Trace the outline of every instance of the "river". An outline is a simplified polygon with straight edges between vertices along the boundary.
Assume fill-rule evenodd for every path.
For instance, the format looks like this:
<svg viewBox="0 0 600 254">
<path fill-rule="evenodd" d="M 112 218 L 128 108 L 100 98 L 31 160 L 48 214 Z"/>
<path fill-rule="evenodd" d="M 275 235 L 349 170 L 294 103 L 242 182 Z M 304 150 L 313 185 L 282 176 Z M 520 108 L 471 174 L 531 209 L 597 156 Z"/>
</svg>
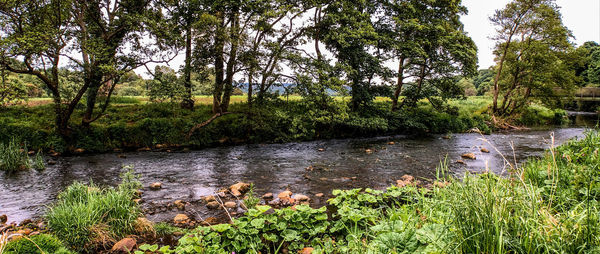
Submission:
<svg viewBox="0 0 600 254">
<path fill-rule="evenodd" d="M 361 187 L 384 188 L 393 184 L 406 173 L 425 180 L 433 178 L 441 161 L 447 160 L 451 173 L 460 176 L 467 172 L 482 172 L 489 170 L 498 174 L 507 174 L 507 162 L 520 164 L 529 158 L 542 155 L 552 144 L 559 145 L 570 139 L 583 137 L 586 126 L 573 126 L 565 128 L 551 128 L 543 130 L 500 132 L 489 135 L 470 133 L 453 134 L 449 136 L 435 135 L 424 138 L 416 138 L 408 136 L 396 136 L 356 139 L 345 139 L 279 144 L 259 144 L 214 148 L 184 152 L 139 152 L 125 153 L 123 157 L 114 153 L 66 157 L 58 158 L 57 163 L 40 172 L 33 170 L 10 175 L 0 172 L 0 214 L 7 214 L 11 222 L 42 215 L 46 205 L 51 203 L 59 192 L 74 181 L 92 181 L 97 184 L 115 186 L 119 181 L 119 176 L 123 166 L 132 165 L 144 185 L 142 207 L 148 211 L 147 216 L 154 221 L 170 220 L 179 211 L 165 207 L 176 200 L 183 200 L 191 203 L 187 212 L 205 216 L 211 215 L 200 201 L 202 196 L 208 195 L 239 181 L 254 183 L 256 194 L 260 196 L 267 192 L 277 193 L 288 188 L 295 193 L 308 195 L 316 206 L 323 205 L 332 189 Z M 148 187 L 151 182 L 162 182 L 162 190 L 152 191 Z M 461 159 L 461 154 L 470 152 L 477 156 L 476 160 Z M 326 193 L 322 198 L 314 197 L 315 193 Z M 481 148 L 489 149 L 490 153 L 481 153 Z M 465 165 L 456 161 L 463 160 Z M 312 166 L 313 171 L 306 169 Z"/>
</svg>

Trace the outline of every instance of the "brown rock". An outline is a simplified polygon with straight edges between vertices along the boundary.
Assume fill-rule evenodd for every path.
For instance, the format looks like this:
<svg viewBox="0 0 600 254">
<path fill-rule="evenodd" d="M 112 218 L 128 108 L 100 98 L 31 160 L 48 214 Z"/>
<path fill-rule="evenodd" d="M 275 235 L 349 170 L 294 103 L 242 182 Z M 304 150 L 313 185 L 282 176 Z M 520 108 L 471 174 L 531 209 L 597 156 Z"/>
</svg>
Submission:
<svg viewBox="0 0 600 254">
<path fill-rule="evenodd" d="M 462 160 L 457 160 L 456 163 L 465 165 L 466 163 Z"/>
<path fill-rule="evenodd" d="M 398 187 L 403 187 L 411 185 L 415 184 L 414 183 L 414 177 L 410 175 L 405 175 L 401 177 L 401 180 L 397 180 L 396 182 Z"/>
<path fill-rule="evenodd" d="M 115 253 L 130 253 L 133 251 L 137 244 L 136 240 L 132 238 L 124 238 L 118 242 L 112 247 L 111 251 Z"/>
<path fill-rule="evenodd" d="M 325 149 L 323 148 L 319 148 L 318 151 L 321 152 L 325 151 Z"/>
<path fill-rule="evenodd" d="M 387 143 L 389 144 L 387 145 L 393 145 L 396 143 L 392 141 L 391 141 Z"/>
<path fill-rule="evenodd" d="M 174 219 L 174 223 L 177 225 L 184 225 L 189 223 L 190 221 L 189 217 L 187 215 L 183 214 L 177 214 Z"/>
<path fill-rule="evenodd" d="M 314 250 L 314 248 L 310 247 L 306 247 L 300 251 L 298 252 L 301 254 L 311 254 Z"/>
<path fill-rule="evenodd" d="M 162 188 L 162 183 L 158 182 L 157 182 L 150 184 L 150 189 L 153 190 L 158 190 Z"/>
<path fill-rule="evenodd" d="M 134 226 L 136 231 L 139 233 L 154 232 L 153 223 L 146 218 L 144 217 L 140 217 L 136 219 L 135 224 Z"/>
<path fill-rule="evenodd" d="M 364 151 L 368 154 L 374 153 L 373 152 L 373 150 L 371 149 L 367 149 Z"/>
<path fill-rule="evenodd" d="M 57 162 L 53 160 L 48 160 L 47 163 L 49 165 L 55 165 Z"/>
<path fill-rule="evenodd" d="M 218 219 L 215 217 L 209 217 L 205 219 L 202 223 L 203 225 L 207 226 L 214 225 L 219 223 Z"/>
<path fill-rule="evenodd" d="M 168 147 L 167 146 L 163 144 L 156 144 L 155 147 L 156 149 L 160 149 Z"/>
<path fill-rule="evenodd" d="M 212 195 L 204 197 L 204 201 L 208 203 L 211 202 L 216 201 L 216 198 L 213 196 Z"/>
<path fill-rule="evenodd" d="M 435 181 L 433 184 L 433 186 L 440 188 L 444 188 L 448 186 L 450 183 L 446 181 L 441 182 L 439 181 Z"/>
<path fill-rule="evenodd" d="M 145 147 L 137 149 L 137 151 L 151 151 L 151 148 L 147 147 Z"/>
<path fill-rule="evenodd" d="M 210 209 L 216 209 L 221 205 L 216 201 L 210 201 L 212 202 L 208 202 L 206 206 Z"/>
<path fill-rule="evenodd" d="M 2 224 L 6 223 L 8 218 L 7 215 L 0 215 L 0 223 Z"/>
<path fill-rule="evenodd" d="M 244 193 L 249 190 L 250 185 L 246 183 L 240 182 L 237 183 L 231 186 L 230 187 L 229 189 L 234 196 L 238 197 L 242 195 L 242 193 Z"/>
<path fill-rule="evenodd" d="M 273 199 L 273 195 L 274 197 L 273 193 L 269 193 L 271 192 L 265 194 L 261 197 L 264 199 Z"/>
<path fill-rule="evenodd" d="M 481 148 L 481 150 L 480 151 L 484 153 L 490 153 L 490 151 L 489 150 L 485 148 Z"/>
<path fill-rule="evenodd" d="M 322 193 L 318 193 L 314 195 L 317 197 L 319 197 L 319 198 L 324 196 L 324 194 Z"/>
<path fill-rule="evenodd" d="M 85 152 L 85 149 L 81 148 L 78 148 L 74 150 L 74 153 L 79 154 L 81 154 Z"/>
<path fill-rule="evenodd" d="M 462 154 L 461 157 L 466 159 L 475 160 L 476 160 L 476 155 L 473 153 L 464 153 L 466 154 Z"/>
<path fill-rule="evenodd" d="M 300 194 L 295 194 L 297 195 L 294 195 L 293 199 L 294 199 L 301 202 L 309 201 L 311 199 L 308 196 Z"/>
<path fill-rule="evenodd" d="M 176 200 L 173 204 L 178 208 L 176 209 L 183 210 L 185 209 L 185 203 L 181 200 Z"/>
<path fill-rule="evenodd" d="M 292 192 L 288 190 L 284 191 L 278 194 L 278 198 L 281 199 L 287 198 L 291 198 L 292 194 Z"/>
<path fill-rule="evenodd" d="M 232 209 L 237 207 L 237 204 L 235 202 L 229 201 L 230 202 L 225 202 L 224 205 L 224 207 Z"/>
</svg>

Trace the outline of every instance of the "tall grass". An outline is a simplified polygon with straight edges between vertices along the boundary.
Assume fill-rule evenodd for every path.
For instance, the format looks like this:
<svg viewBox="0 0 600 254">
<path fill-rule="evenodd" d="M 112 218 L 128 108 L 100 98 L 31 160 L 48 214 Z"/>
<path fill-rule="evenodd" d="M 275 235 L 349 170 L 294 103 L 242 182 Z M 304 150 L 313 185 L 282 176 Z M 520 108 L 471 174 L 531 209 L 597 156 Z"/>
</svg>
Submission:
<svg viewBox="0 0 600 254">
<path fill-rule="evenodd" d="M 40 170 L 44 169 L 45 167 L 44 161 L 41 153 L 38 153 L 31 158 L 29 157 L 28 152 L 27 146 L 22 146 L 15 139 L 11 139 L 8 143 L 0 143 L 0 170 L 10 172 L 15 172 L 21 170 L 26 170 L 32 168 Z"/>
<path fill-rule="evenodd" d="M 135 223 L 140 214 L 140 210 L 138 206 L 133 200 L 136 190 L 142 186 L 130 171 L 122 175 L 122 183 L 116 188 L 100 188 L 92 183 L 88 185 L 78 182 L 74 183 L 59 195 L 56 203 L 50 206 L 45 216 L 49 229 L 72 249 L 81 252 L 93 252 L 98 249 L 107 247 L 126 235 L 135 232 Z"/>
</svg>

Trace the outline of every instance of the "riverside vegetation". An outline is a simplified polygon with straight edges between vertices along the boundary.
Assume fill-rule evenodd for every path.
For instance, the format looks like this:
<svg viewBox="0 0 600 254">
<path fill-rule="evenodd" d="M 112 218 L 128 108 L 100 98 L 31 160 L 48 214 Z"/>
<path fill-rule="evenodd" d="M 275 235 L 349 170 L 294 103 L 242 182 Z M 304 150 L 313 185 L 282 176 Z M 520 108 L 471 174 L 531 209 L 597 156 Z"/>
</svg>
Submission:
<svg viewBox="0 0 600 254">
<path fill-rule="evenodd" d="M 326 109 L 320 109 L 307 101 L 299 99 L 288 100 L 276 99 L 264 106 L 244 113 L 247 105 L 242 102 L 232 104 L 232 110 L 241 113 L 222 116 L 210 124 L 196 131 L 188 138 L 188 133 L 193 126 L 211 117 L 210 105 L 197 105 L 194 111 L 179 108 L 177 104 L 163 103 L 145 103 L 133 96 L 107 109 L 106 116 L 93 123 L 91 128 L 78 128 L 74 126 L 70 138 L 66 140 L 56 133 L 53 123 L 53 115 L 50 105 L 30 107 L 11 107 L 0 109 L 0 141 L 6 142 L 14 138 L 36 150 L 53 151 L 61 153 L 73 152 L 77 149 L 88 152 L 105 152 L 117 149 L 134 149 L 158 145 L 178 147 L 183 146 L 198 148 L 223 144 L 302 141 L 318 139 L 359 137 L 394 134 L 415 134 L 463 132 L 476 128 L 484 132 L 491 132 L 495 127 L 486 111 L 492 100 L 488 97 L 471 97 L 467 99 L 450 101 L 448 110 L 443 112 L 436 111 L 425 101 L 419 103 L 415 109 L 390 111 L 390 100 L 378 99 L 370 106 L 358 111 L 352 111 L 347 103 L 342 99 L 333 100 Z M 514 116 L 512 121 L 516 124 L 529 126 L 566 123 L 566 111 L 558 109 L 553 110 L 534 103 L 521 113 Z M 83 111 L 76 111 L 75 117 L 81 117 Z"/>
<path fill-rule="evenodd" d="M 258 204 L 254 198 L 246 203 L 249 209 L 230 223 L 196 227 L 191 229 L 179 229 L 162 223 L 151 226 L 138 218 L 140 214 L 134 201 L 139 184 L 130 173 L 124 175 L 122 184 L 116 188 L 102 189 L 93 185 L 74 184 L 61 193 L 57 202 L 50 206 L 45 218 L 48 224 L 48 230 L 38 245 L 40 249 L 48 242 L 62 242 L 73 251 L 92 252 L 102 249 L 107 243 L 131 234 L 138 234 L 140 239 L 150 239 L 142 235 L 176 234 L 184 236 L 174 245 L 141 244 L 135 253 L 292 253 L 300 252 L 309 253 L 594 253 L 600 250 L 600 154 L 600 133 L 596 130 L 587 133 L 586 138 L 572 141 L 547 151 L 544 157 L 531 160 L 521 166 L 510 164 L 510 174 L 506 177 L 490 174 L 466 175 L 459 179 L 448 175 L 443 162 L 438 169 L 438 177 L 424 188 L 411 181 L 404 186 L 393 186 L 383 190 L 364 189 L 336 190 L 326 207 L 312 208 L 306 205 L 277 209 Z M 7 253 L 37 240 L 33 238 L 9 242 L 4 248 Z"/>
</svg>

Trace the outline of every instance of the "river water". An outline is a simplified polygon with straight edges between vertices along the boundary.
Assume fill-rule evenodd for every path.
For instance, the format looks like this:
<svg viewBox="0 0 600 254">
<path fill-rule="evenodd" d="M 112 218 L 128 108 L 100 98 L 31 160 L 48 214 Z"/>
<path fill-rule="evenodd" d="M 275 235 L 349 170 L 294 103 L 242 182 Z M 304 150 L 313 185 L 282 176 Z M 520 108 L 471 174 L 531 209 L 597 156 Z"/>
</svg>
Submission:
<svg viewBox="0 0 600 254">
<path fill-rule="evenodd" d="M 40 172 L 32 170 L 11 175 L 0 173 L 0 214 L 7 214 L 11 222 L 42 215 L 46 205 L 52 202 L 58 193 L 74 181 L 92 181 L 97 184 L 115 186 L 119 181 L 119 176 L 123 166 L 131 165 L 140 176 L 144 187 L 142 196 L 144 209 L 149 211 L 148 218 L 155 221 L 166 221 L 179 212 L 165 205 L 179 199 L 192 203 L 186 211 L 202 216 L 210 215 L 200 201 L 202 196 L 208 195 L 239 181 L 254 183 L 256 194 L 260 196 L 267 192 L 277 193 L 286 189 L 310 196 L 316 206 L 324 204 L 332 189 L 363 187 L 384 188 L 393 184 L 403 175 L 409 174 L 419 178 L 430 179 L 435 177 L 436 168 L 444 159 L 448 162 L 451 173 L 459 176 L 467 172 L 483 172 L 487 170 L 499 174 L 507 174 L 507 162 L 520 164 L 528 158 L 542 155 L 552 144 L 559 145 L 570 139 L 583 137 L 586 126 L 505 132 L 484 135 L 473 133 L 453 134 L 449 136 L 435 135 L 424 138 L 401 136 L 355 139 L 329 140 L 280 144 L 261 144 L 214 148 L 185 152 L 138 152 L 126 153 L 124 158 L 115 153 L 58 158 L 57 163 Z M 158 191 L 149 190 L 148 185 L 153 182 L 162 182 L 163 188 Z M 477 160 L 461 159 L 461 153 L 475 153 Z M 322 198 L 314 197 L 315 193 L 326 193 Z M 491 153 L 481 153 L 481 148 L 489 149 Z M 309 172 L 306 168 L 311 166 L 315 169 Z M 456 161 L 463 160 L 466 165 Z"/>
</svg>

